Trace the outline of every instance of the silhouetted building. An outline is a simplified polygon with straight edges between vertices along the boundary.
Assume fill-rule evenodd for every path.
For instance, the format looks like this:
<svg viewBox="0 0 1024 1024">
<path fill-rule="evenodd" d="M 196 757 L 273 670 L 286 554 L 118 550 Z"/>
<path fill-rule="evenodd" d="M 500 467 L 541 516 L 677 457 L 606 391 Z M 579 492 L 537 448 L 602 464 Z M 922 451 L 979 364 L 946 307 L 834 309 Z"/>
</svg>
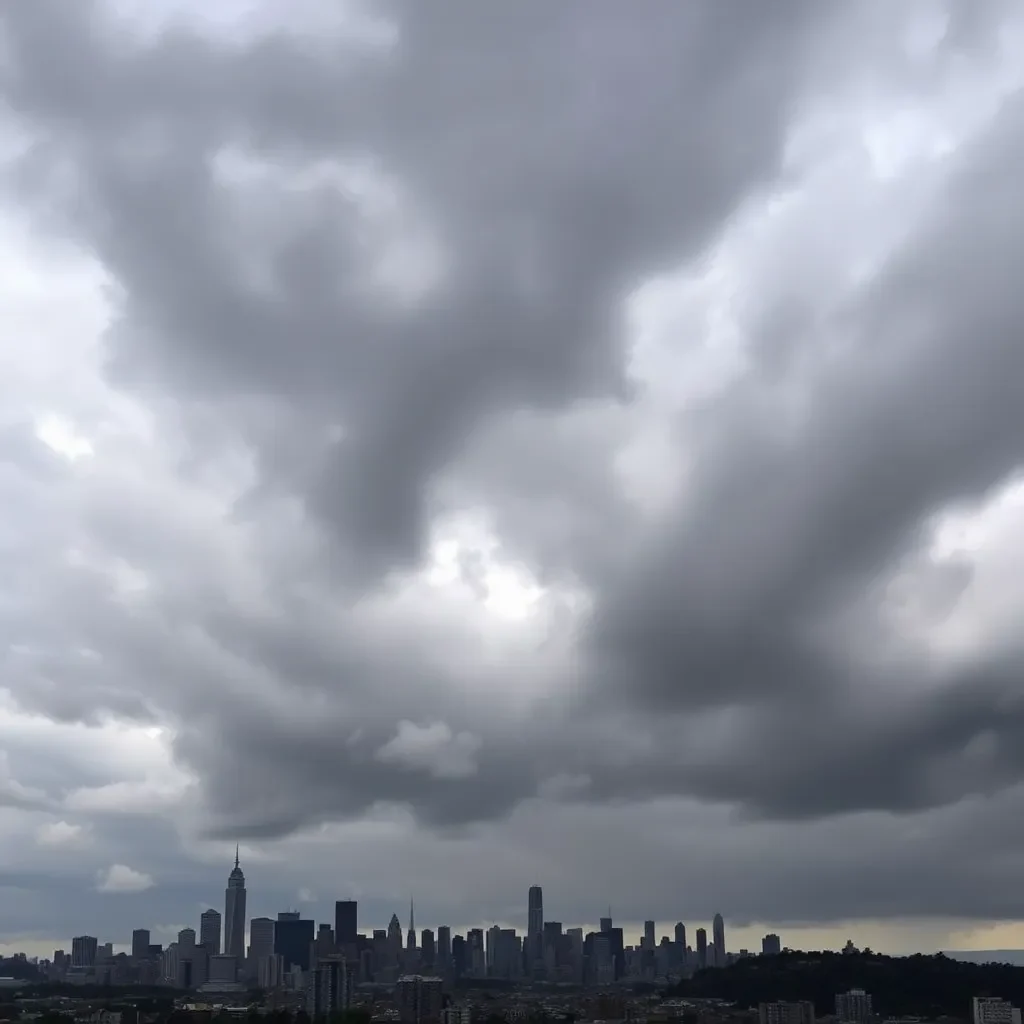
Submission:
<svg viewBox="0 0 1024 1024">
<path fill-rule="evenodd" d="M 781 952 L 781 941 L 779 935 L 772 933 L 768 933 L 763 937 L 761 947 L 762 955 L 769 956 L 779 955 Z"/>
<path fill-rule="evenodd" d="M 236 964 L 241 963 L 245 956 L 246 892 L 244 875 L 239 865 L 239 851 L 236 845 L 236 855 L 234 867 L 230 874 L 225 892 L 224 937 L 224 953 L 235 957 Z"/>
<path fill-rule="evenodd" d="M 286 972 L 297 966 L 305 972 L 311 968 L 311 952 L 314 940 L 315 921 L 308 919 L 302 919 L 297 912 L 284 912 L 279 914 L 275 925 L 274 952 L 282 956 Z"/>
<path fill-rule="evenodd" d="M 705 968 L 707 965 L 707 934 L 705 928 L 698 928 L 696 931 L 697 955 L 697 964 L 698 968 Z"/>
<path fill-rule="evenodd" d="M 149 929 L 135 929 L 132 934 L 132 940 L 131 955 L 133 959 L 138 960 L 149 959 L 150 933 Z"/>
<path fill-rule="evenodd" d="M 358 908 L 357 900 L 344 900 L 335 902 L 335 922 L 334 926 L 335 942 L 340 949 L 349 946 L 353 947 L 357 944 L 358 924 L 357 926 Z"/>
</svg>

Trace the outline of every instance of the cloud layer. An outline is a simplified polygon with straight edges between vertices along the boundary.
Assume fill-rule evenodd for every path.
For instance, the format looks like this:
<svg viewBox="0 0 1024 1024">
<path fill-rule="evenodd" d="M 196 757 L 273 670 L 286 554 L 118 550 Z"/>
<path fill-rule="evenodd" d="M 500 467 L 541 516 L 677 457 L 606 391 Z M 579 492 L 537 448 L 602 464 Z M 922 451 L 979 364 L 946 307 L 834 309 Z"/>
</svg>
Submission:
<svg viewBox="0 0 1024 1024">
<path fill-rule="evenodd" d="M 1017 177 L 1024 148 L 1024 18 L 1014 5 L 819 3 L 789 0 L 739 16 L 712 1 L 654 7 L 640 20 L 618 2 L 515 3 L 270 4 L 213 18 L 185 1 L 155 5 L 144 19 L 110 0 L 38 0 L 2 10 L 3 155 L 0 258 L 9 289 L 0 380 L 0 687 L 0 825 L 41 853 L 7 865 L 14 934 L 68 935 L 80 925 L 38 894 L 44 877 L 105 892 L 142 893 L 171 923 L 189 915 L 237 838 L 276 900 L 346 888 L 389 916 L 391 872 L 412 850 L 445 919 L 517 920 L 533 880 L 559 896 L 563 920 L 591 920 L 613 895 L 625 918 L 726 914 L 731 921 L 1024 917 L 1017 831 L 1024 791 L 1019 472 L 1024 456 L 1024 311 L 1014 274 L 1024 233 Z M 675 907 L 679 864 L 704 892 Z M 354 851 L 334 880 L 329 849 Z"/>
</svg>

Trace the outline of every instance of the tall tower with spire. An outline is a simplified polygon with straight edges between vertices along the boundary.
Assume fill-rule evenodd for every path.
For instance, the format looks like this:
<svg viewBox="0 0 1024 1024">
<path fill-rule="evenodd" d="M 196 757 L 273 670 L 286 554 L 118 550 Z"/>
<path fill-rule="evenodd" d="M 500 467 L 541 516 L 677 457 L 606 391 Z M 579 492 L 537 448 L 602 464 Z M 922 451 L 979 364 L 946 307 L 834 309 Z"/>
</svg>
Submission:
<svg viewBox="0 0 1024 1024">
<path fill-rule="evenodd" d="M 245 878 L 239 863 L 239 849 L 236 844 L 236 855 L 233 869 L 229 875 L 225 896 L 224 933 L 224 953 L 236 957 L 236 966 L 240 968 L 243 964 L 245 952 L 246 899 Z"/>
</svg>

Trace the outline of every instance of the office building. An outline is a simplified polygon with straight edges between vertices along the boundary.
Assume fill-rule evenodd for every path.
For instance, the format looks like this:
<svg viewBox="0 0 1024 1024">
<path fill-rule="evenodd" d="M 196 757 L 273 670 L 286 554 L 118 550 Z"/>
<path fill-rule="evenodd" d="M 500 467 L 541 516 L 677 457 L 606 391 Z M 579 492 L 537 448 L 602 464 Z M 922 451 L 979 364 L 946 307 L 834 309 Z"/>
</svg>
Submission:
<svg viewBox="0 0 1024 1024">
<path fill-rule="evenodd" d="M 333 1013 L 348 1010 L 351 1004 L 351 994 L 355 983 L 354 964 L 349 963 L 341 954 L 321 959 L 309 973 L 306 991 L 306 1009 L 310 1016 L 316 1018 Z"/>
<path fill-rule="evenodd" d="M 315 921 L 308 919 L 301 919 L 298 912 L 285 912 L 279 914 L 275 926 L 274 952 L 283 957 L 286 973 L 297 967 L 305 972 L 311 968 L 311 952 L 314 940 Z"/>
<path fill-rule="evenodd" d="M 135 929 L 132 933 L 131 955 L 133 959 L 138 960 L 149 959 L 150 931 L 147 929 Z"/>
<path fill-rule="evenodd" d="M 715 914 L 713 921 L 713 932 L 714 964 L 718 967 L 726 967 L 725 929 L 722 914 Z"/>
<path fill-rule="evenodd" d="M 406 975 L 399 978 L 396 988 L 396 1001 L 401 1024 L 440 1024 L 443 1006 L 443 983 L 441 978 L 416 975 Z"/>
<path fill-rule="evenodd" d="M 335 942 L 340 950 L 350 946 L 354 947 L 357 943 L 358 926 L 357 921 L 358 917 L 357 913 L 358 907 L 357 901 L 351 900 L 344 900 L 335 902 L 335 919 L 334 928 Z"/>
<path fill-rule="evenodd" d="M 972 1002 L 972 1024 L 1021 1024 L 1021 1011 L 1006 1000 L 994 997 L 973 997 Z"/>
<path fill-rule="evenodd" d="M 200 919 L 200 931 L 199 936 L 200 944 L 204 946 L 210 955 L 215 955 L 221 953 L 221 915 L 217 910 L 210 908 L 203 912 Z"/>
<path fill-rule="evenodd" d="M 849 992 L 835 995 L 835 1015 L 837 1024 L 869 1024 L 873 1016 L 871 996 L 862 989 L 851 989 Z"/>
<path fill-rule="evenodd" d="M 779 955 L 781 952 L 781 941 L 779 935 L 772 933 L 768 933 L 763 937 L 761 949 L 762 955 L 767 956 Z"/>
<path fill-rule="evenodd" d="M 544 917 L 542 888 L 536 885 L 529 888 L 528 895 L 528 922 L 526 942 L 526 956 L 528 969 L 533 973 L 542 967 L 543 959 L 543 929 Z"/>
<path fill-rule="evenodd" d="M 815 1012 L 814 1005 L 811 1001 L 790 1002 L 778 1001 L 759 1004 L 758 1012 L 759 1016 L 759 1024 L 815 1024 Z"/>
<path fill-rule="evenodd" d="M 71 964 L 72 968 L 82 968 L 93 967 L 96 963 L 99 943 L 97 937 L 84 935 L 75 937 L 72 941 Z"/>
<path fill-rule="evenodd" d="M 438 927 L 435 963 L 439 973 L 446 977 L 452 970 L 452 939 L 450 926 L 442 925 Z"/>
<path fill-rule="evenodd" d="M 430 929 L 422 929 L 420 943 L 421 953 L 421 962 L 424 968 L 433 968 L 436 960 L 436 948 L 434 932 Z"/>
<path fill-rule="evenodd" d="M 271 955 L 274 951 L 275 929 L 275 923 L 273 919 L 265 917 L 251 919 L 250 926 L 250 935 L 249 956 L 254 962 L 258 962 L 260 958 Z"/>
<path fill-rule="evenodd" d="M 697 928 L 696 933 L 697 957 L 697 967 L 701 969 L 708 966 L 707 943 L 707 934 L 705 928 Z"/>
</svg>

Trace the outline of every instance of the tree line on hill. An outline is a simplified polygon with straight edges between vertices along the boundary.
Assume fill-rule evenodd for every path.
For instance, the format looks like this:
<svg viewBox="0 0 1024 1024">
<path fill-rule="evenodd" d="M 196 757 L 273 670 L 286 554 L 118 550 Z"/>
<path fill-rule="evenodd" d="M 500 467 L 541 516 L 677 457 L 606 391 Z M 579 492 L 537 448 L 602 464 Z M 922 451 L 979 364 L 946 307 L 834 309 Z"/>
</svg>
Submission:
<svg viewBox="0 0 1024 1024">
<path fill-rule="evenodd" d="M 1024 967 L 1000 964 L 978 964 L 953 960 L 941 954 L 893 957 L 867 952 L 852 954 L 821 952 L 788 952 L 776 956 L 743 958 L 725 968 L 701 970 L 672 989 L 670 994 L 681 998 L 723 998 L 742 1007 L 755 1007 L 759 1002 L 812 1000 L 819 1016 L 834 1013 L 836 995 L 858 987 L 872 995 L 874 1011 L 884 1017 L 905 1015 L 969 1017 L 972 996 L 995 996 L 1009 1000 L 1016 1006 L 1024 1006 Z"/>
</svg>

